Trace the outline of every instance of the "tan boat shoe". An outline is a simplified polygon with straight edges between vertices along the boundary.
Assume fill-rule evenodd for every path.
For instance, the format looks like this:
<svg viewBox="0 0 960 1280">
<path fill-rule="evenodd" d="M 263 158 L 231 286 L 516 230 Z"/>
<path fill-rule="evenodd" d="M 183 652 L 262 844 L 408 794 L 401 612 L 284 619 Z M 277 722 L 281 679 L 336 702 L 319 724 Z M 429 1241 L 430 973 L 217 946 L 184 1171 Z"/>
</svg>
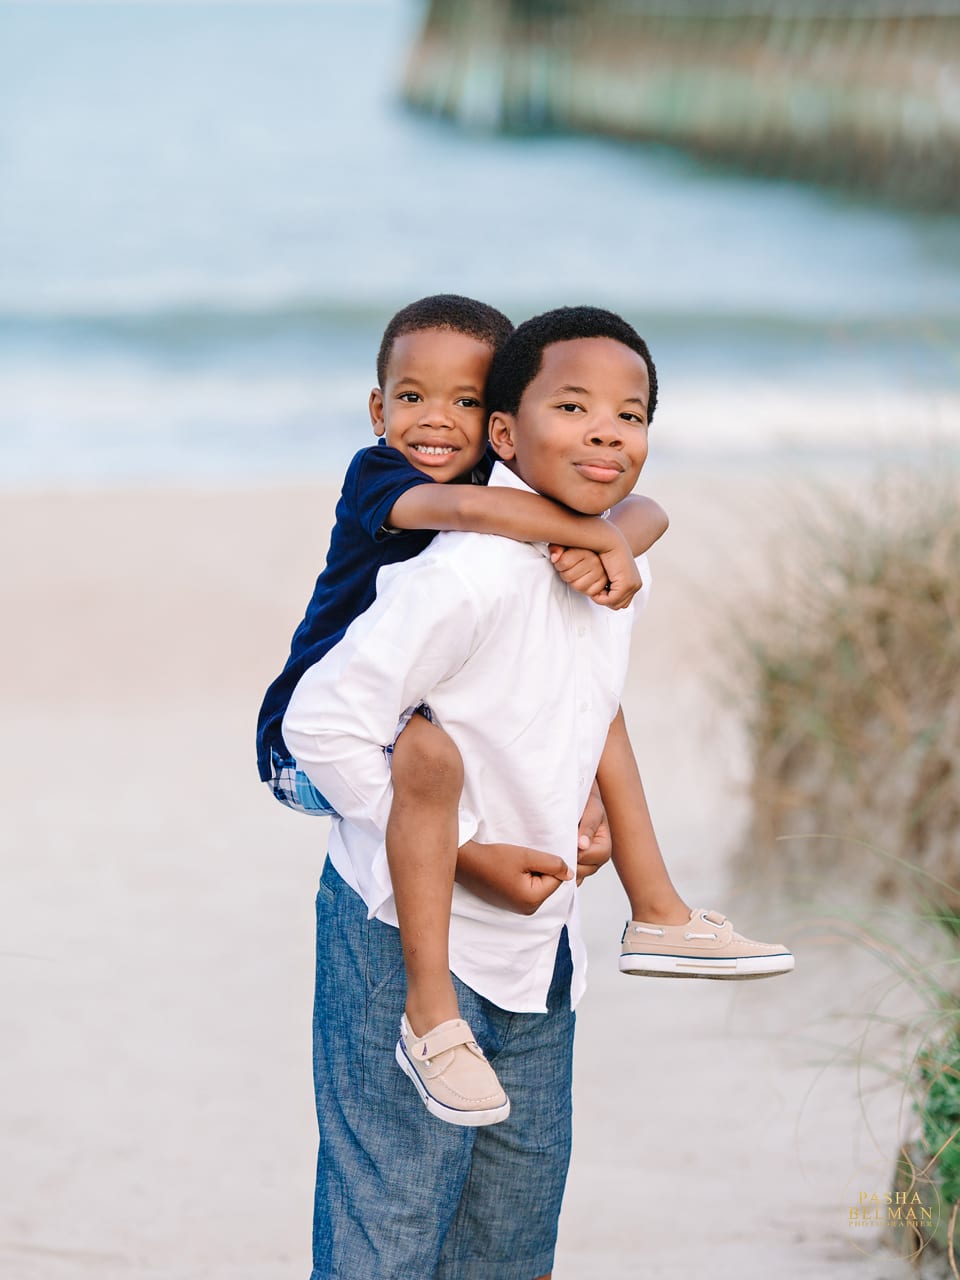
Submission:
<svg viewBox="0 0 960 1280">
<path fill-rule="evenodd" d="M 734 931 L 732 923 L 719 911 L 697 908 L 692 911 L 688 923 L 680 925 L 658 925 L 646 922 L 628 921 L 621 941 L 620 971 L 628 974 L 658 977 L 684 977 L 722 979 L 747 979 L 774 976 L 794 970 L 794 955 L 782 943 L 768 943 L 751 940 Z"/>
<path fill-rule="evenodd" d="M 428 1111 L 437 1118 L 456 1125 L 473 1127 L 494 1124 L 506 1119 L 510 1112 L 510 1103 L 493 1069 L 478 1045 L 468 1024 L 462 1019 L 444 1021 L 421 1038 L 414 1035 L 404 1013 L 400 1025 L 400 1036 L 396 1048 L 397 1063 L 417 1089 Z"/>
</svg>

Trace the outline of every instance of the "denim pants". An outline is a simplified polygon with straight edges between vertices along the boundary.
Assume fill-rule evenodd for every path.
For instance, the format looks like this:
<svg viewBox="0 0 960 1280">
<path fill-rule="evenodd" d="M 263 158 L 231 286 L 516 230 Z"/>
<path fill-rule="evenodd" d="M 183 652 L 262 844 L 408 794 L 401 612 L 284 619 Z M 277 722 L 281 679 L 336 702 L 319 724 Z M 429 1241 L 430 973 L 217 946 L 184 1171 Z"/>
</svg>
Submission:
<svg viewBox="0 0 960 1280">
<path fill-rule="evenodd" d="M 508 1120 L 482 1128 L 463 1128 L 432 1118 L 393 1058 L 406 989 L 398 930 L 367 916 L 366 906 L 326 861 L 317 898 L 317 973 L 314 1021 L 314 1068 L 320 1138 L 314 1221 L 314 1267 L 311 1280 L 535 1280 L 552 1269 L 559 1213 L 570 1155 L 572 1050 L 575 1016 L 570 1008 L 571 959 L 565 931 L 561 937 L 546 1013 L 511 1013 L 500 1009 L 455 979 L 459 1007 L 510 1096 L 512 1107 Z"/>
</svg>

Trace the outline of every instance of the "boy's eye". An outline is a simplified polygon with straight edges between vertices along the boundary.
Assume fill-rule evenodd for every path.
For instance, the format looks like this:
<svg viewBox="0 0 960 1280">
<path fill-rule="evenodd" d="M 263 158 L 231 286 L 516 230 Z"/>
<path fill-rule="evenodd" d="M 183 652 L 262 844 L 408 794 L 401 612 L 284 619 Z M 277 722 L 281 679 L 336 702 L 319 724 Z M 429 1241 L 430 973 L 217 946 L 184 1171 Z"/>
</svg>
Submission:
<svg viewBox="0 0 960 1280">
<path fill-rule="evenodd" d="M 482 408 L 483 406 L 481 401 L 473 397 L 461 397 L 456 403 L 461 406 L 468 408 Z"/>
<path fill-rule="evenodd" d="M 645 420 L 642 416 L 634 413 L 624 412 L 619 416 L 623 419 L 641 426 L 646 425 Z"/>
<path fill-rule="evenodd" d="M 583 412 L 582 407 L 574 403 L 563 403 L 558 406 L 561 411 L 568 413 L 574 413 Z"/>
<path fill-rule="evenodd" d="M 413 403 L 418 402 L 421 398 L 419 394 L 413 391 L 398 393 L 397 399 L 409 403 Z"/>
</svg>

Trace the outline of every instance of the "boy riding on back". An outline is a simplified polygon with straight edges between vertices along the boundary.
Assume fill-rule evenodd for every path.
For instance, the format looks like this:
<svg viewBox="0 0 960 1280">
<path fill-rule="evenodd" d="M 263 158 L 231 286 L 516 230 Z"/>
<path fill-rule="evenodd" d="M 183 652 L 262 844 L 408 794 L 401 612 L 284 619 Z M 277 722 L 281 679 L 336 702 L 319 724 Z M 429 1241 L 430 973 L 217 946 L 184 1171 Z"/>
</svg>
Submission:
<svg viewBox="0 0 960 1280">
<path fill-rule="evenodd" d="M 350 623 L 373 603 L 379 568 L 420 554 L 440 529 L 496 534 L 524 542 L 554 544 L 552 560 L 565 581 L 597 603 L 616 609 L 628 605 L 641 584 L 634 561 L 666 528 L 665 515 L 651 500 L 627 495 L 614 505 L 609 520 L 577 513 L 535 493 L 484 486 L 489 473 L 484 392 L 490 362 L 513 328 L 496 310 L 468 299 L 444 296 L 423 299 L 398 313 L 386 328 L 378 360 L 378 386 L 370 395 L 370 415 L 381 446 L 361 451 L 348 469 L 325 569 L 295 637 L 288 663 L 265 697 L 257 732 L 260 772 L 284 803 L 310 813 L 333 811 L 297 765 L 283 740 L 281 721 L 292 691 L 302 676 L 337 645 Z M 473 1126 L 494 1123 L 509 1114 L 509 1102 L 461 1017 L 451 977 L 447 942 L 456 860 L 508 867 L 523 863 L 530 912 L 572 874 L 557 854 L 518 846 L 475 844 L 478 817 L 459 807 L 462 766 L 457 748 L 424 706 L 410 705 L 384 752 L 392 756 L 391 782 L 367 820 L 386 834 L 384 855 L 399 924 L 407 979 L 407 999 L 397 1061 L 413 1082 L 431 1113 L 452 1123 Z M 631 901 L 634 924 L 625 944 L 624 971 L 719 976 L 713 960 L 676 959 L 674 937 L 693 916 L 672 887 L 656 845 L 621 715 L 617 715 L 597 777 L 615 823 L 614 860 Z M 418 1064 L 450 1041 L 450 1069 L 426 1080 Z M 351 761 L 343 759 L 338 766 L 348 780 Z M 725 924 L 721 916 L 698 931 Z"/>
<path fill-rule="evenodd" d="M 618 751 L 605 763 L 628 660 L 633 612 L 601 608 L 558 578 L 545 545 L 467 533 L 444 533 L 417 559 L 382 571 L 376 599 L 331 652 L 300 679 L 284 720 L 284 733 L 299 762 L 337 807 L 317 900 L 317 978 L 314 1023 L 315 1079 L 320 1135 L 314 1226 L 314 1279 L 549 1280 L 570 1147 L 573 1008 L 584 989 L 584 952 L 575 884 L 577 821 L 596 773 L 628 793 L 611 815 L 614 843 L 624 840 L 621 874 L 649 871 L 652 884 L 640 890 L 669 912 L 676 903 L 653 840 L 641 787 L 631 782 Z M 516 498 L 543 494 L 589 520 L 630 494 L 646 456 L 648 423 L 656 404 L 656 373 L 645 343 L 622 318 L 593 308 L 571 308 L 529 320 L 497 352 L 488 383 L 491 440 L 499 458 L 488 483 Z M 421 810 L 428 825 L 448 809 L 486 842 L 516 841 L 552 852 L 564 865 L 531 911 L 524 860 L 511 854 L 518 846 L 465 845 L 458 851 L 452 909 L 441 922 L 467 1031 L 453 1021 L 420 1036 L 403 1015 L 408 997 L 397 918 L 404 910 L 383 860 L 383 845 L 390 812 L 391 774 L 383 751 L 408 707 L 427 703 L 458 749 L 463 770 L 434 777 L 434 807 Z M 736 942 L 724 926 L 688 918 L 687 927 L 649 924 L 651 943 L 624 947 L 630 964 L 643 972 L 650 954 L 680 949 L 679 960 L 706 959 L 793 966 L 784 949 Z M 419 1101 L 387 1058 L 402 1027 L 397 1054 L 428 1100 L 479 1084 L 488 1059 L 511 1094 L 514 1110 L 500 1123 L 478 1128 L 425 1122 Z"/>
</svg>

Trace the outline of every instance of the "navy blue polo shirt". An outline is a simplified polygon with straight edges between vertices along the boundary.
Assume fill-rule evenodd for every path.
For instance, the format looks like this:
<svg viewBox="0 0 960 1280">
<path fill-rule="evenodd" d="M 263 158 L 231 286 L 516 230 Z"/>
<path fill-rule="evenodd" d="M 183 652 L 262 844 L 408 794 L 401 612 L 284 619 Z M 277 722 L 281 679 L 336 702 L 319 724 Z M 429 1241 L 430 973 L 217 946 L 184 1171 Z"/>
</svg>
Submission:
<svg viewBox="0 0 960 1280">
<path fill-rule="evenodd" d="M 260 709 L 257 730 L 257 759 L 260 778 L 265 781 L 271 777 L 271 750 L 290 755 L 282 739 L 281 723 L 294 689 L 304 672 L 337 644 L 352 621 L 368 608 L 376 596 L 376 575 L 382 566 L 413 558 L 429 545 L 436 533 L 428 530 L 388 531 L 383 528 L 396 499 L 414 486 L 435 481 L 408 462 L 404 455 L 382 443 L 356 453 L 347 470 L 325 566 L 316 583 L 305 616 L 293 635 L 290 654 L 280 675 L 269 686 Z M 487 456 L 465 480 L 484 483 L 489 479 L 492 462 Z"/>
</svg>

